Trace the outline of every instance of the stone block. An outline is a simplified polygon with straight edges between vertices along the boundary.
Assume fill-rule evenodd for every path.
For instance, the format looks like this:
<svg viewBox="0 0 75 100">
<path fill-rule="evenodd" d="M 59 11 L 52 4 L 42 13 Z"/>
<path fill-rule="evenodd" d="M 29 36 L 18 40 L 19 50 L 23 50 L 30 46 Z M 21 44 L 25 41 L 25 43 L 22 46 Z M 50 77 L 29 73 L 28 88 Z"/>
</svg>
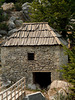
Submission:
<svg viewBox="0 0 75 100">
<path fill-rule="evenodd" d="M 26 96 L 23 100 L 46 100 L 46 99 L 42 93 L 41 92 L 37 92 Z"/>
</svg>

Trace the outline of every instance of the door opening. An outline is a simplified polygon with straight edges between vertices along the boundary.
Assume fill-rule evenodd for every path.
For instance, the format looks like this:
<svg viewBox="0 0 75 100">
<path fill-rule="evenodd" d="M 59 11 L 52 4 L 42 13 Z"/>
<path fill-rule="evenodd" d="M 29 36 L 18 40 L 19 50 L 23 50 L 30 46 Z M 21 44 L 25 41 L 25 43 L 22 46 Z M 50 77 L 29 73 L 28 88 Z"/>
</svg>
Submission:
<svg viewBox="0 0 75 100">
<path fill-rule="evenodd" d="M 51 72 L 33 72 L 33 83 L 35 84 L 39 84 L 41 88 L 47 88 L 47 86 L 51 84 Z"/>
</svg>

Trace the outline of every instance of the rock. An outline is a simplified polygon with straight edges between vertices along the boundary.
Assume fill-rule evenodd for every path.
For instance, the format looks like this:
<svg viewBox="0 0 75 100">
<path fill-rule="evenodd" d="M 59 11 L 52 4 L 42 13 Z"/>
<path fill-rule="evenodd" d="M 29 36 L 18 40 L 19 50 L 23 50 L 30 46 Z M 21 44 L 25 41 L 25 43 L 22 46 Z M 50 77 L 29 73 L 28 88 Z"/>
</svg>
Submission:
<svg viewBox="0 0 75 100">
<path fill-rule="evenodd" d="M 3 87 L 7 87 L 10 86 L 11 82 L 11 81 L 8 80 L 2 84 Z"/>
<path fill-rule="evenodd" d="M 15 22 L 16 26 L 21 26 L 23 22 L 22 20 L 16 20 Z"/>
<path fill-rule="evenodd" d="M 8 23 L 8 27 L 10 31 L 11 30 L 15 28 L 16 27 L 13 21 L 9 21 Z"/>
<path fill-rule="evenodd" d="M 0 38 L 2 38 L 2 35 L 0 33 Z"/>
<path fill-rule="evenodd" d="M 41 90 L 41 89 L 39 84 L 36 84 L 36 89 Z"/>
<path fill-rule="evenodd" d="M 36 90 L 36 85 L 34 83 L 31 88 L 32 90 Z"/>
<path fill-rule="evenodd" d="M 22 9 L 25 20 L 30 20 L 29 14 L 28 9 L 29 11 L 30 4 L 29 6 L 27 1 L 26 4 L 25 2 L 22 6 Z"/>
<path fill-rule="evenodd" d="M 36 90 L 36 85 L 34 84 L 28 84 L 28 88 L 34 90 Z"/>
<path fill-rule="evenodd" d="M 0 30 L 0 35 L 7 35 L 7 31 L 3 30 Z"/>
<path fill-rule="evenodd" d="M 50 85 L 48 85 L 47 88 L 48 91 L 50 89 Z"/>
<path fill-rule="evenodd" d="M 6 18 L 7 14 L 6 11 L 5 13 L 4 11 L 3 14 Z"/>
<path fill-rule="evenodd" d="M 4 11 L 12 9 L 14 7 L 14 3 L 5 3 L 1 6 L 3 9 L 4 10 L 6 10 Z"/>
<path fill-rule="evenodd" d="M 12 11 L 10 15 L 12 18 L 12 16 L 16 18 L 16 20 L 20 20 L 23 19 L 23 12 L 21 11 L 14 11 L 16 12 Z"/>
<path fill-rule="evenodd" d="M 15 16 L 11 16 L 9 20 L 13 22 L 17 19 L 16 18 Z"/>
<path fill-rule="evenodd" d="M 10 35 L 17 31 L 17 29 L 13 29 L 9 31 L 8 32 L 9 37 Z"/>
<path fill-rule="evenodd" d="M 49 100 L 66 100 L 67 94 L 65 91 L 66 90 L 61 89 L 54 94 L 50 96 L 49 95 Z"/>
<path fill-rule="evenodd" d="M 24 3 L 22 6 L 22 10 L 27 10 L 28 12 L 28 9 L 30 6 L 28 2 Z"/>
<path fill-rule="evenodd" d="M 0 55 L 0 62 L 1 60 L 1 53 Z M 1 79 L 0 78 L 0 80 L 1 80 Z"/>
<path fill-rule="evenodd" d="M 67 91 L 68 92 L 70 84 L 67 82 L 59 80 L 56 80 L 52 82 L 50 86 L 50 89 L 59 88 L 61 88 Z"/>
<path fill-rule="evenodd" d="M 62 94 L 63 96 L 67 96 L 67 92 L 66 94 L 65 90 L 61 89 L 58 91 L 59 96 L 60 95 Z"/>
<path fill-rule="evenodd" d="M 69 94 L 69 90 L 70 84 L 67 82 L 59 80 L 56 80 L 52 82 L 50 86 L 50 88 L 48 92 L 49 98 L 49 100 L 58 100 L 55 98 L 59 98 L 59 100 L 61 100 L 61 95 L 63 99 L 64 98 L 63 100 L 65 100 L 65 99 L 67 95 L 68 92 Z"/>
</svg>

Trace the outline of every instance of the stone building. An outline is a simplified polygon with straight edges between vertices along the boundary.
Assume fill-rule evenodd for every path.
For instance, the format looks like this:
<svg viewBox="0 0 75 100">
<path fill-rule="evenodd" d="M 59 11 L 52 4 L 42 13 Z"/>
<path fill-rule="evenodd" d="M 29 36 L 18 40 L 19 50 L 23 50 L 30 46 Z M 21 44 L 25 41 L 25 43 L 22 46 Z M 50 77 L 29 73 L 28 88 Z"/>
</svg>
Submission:
<svg viewBox="0 0 75 100">
<path fill-rule="evenodd" d="M 26 83 L 27 85 L 31 83 L 32 84 L 38 84 L 42 87 L 47 87 L 53 80 L 58 79 L 59 79 L 60 74 L 57 71 L 57 69 L 60 69 L 60 65 L 65 64 L 67 64 L 68 58 L 68 57 L 64 55 L 64 51 L 61 44 L 67 45 L 67 43 L 62 37 L 62 36 L 57 33 L 54 29 L 49 26 L 47 22 L 43 22 L 39 23 L 24 23 L 22 27 L 16 32 L 10 36 L 2 46 L 1 49 L 1 54 L 2 68 L 3 76 L 7 79 L 14 82 L 18 80 L 24 76 L 25 78 L 26 76 Z"/>
</svg>

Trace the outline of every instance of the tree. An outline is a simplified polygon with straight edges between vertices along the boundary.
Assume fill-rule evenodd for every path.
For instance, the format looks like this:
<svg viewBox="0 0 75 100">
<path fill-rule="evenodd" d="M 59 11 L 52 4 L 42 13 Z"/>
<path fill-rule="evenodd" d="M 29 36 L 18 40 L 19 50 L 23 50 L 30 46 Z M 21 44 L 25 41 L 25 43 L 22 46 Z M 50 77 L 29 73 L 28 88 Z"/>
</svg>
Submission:
<svg viewBox="0 0 75 100">
<path fill-rule="evenodd" d="M 19 3 L 24 4 L 22 3 L 28 2 L 32 2 L 34 0 L 5 0 L 5 2 L 9 3 L 10 2 L 17 3 L 15 2 Z"/>
<path fill-rule="evenodd" d="M 41 22 L 46 21 L 47 21 L 51 27 L 55 28 L 55 29 L 61 33 L 64 38 L 67 36 L 67 25 L 69 24 L 71 16 L 73 12 L 72 4 L 71 6 L 72 2 L 70 5 L 70 1 L 71 2 L 73 1 L 71 0 L 68 2 L 68 0 L 67 1 L 65 0 L 35 0 L 30 4 L 31 6 L 30 11 L 31 13 L 30 18 L 31 16 L 31 20 L 36 22 L 39 21 L 37 22 L 43 21 Z"/>
<path fill-rule="evenodd" d="M 65 79 L 73 85 L 73 87 L 71 87 L 72 92 L 71 97 L 73 98 L 69 100 L 74 100 L 75 92 L 75 47 L 71 50 L 64 46 L 65 53 L 68 55 L 70 60 L 68 64 L 67 65 L 63 65 L 61 70 L 59 71 L 63 73 L 64 74 L 62 74 L 64 79 Z"/>
<path fill-rule="evenodd" d="M 9 20 L 8 19 L 8 15 L 5 16 L 4 13 L 3 8 L 2 10 L 1 6 L 4 2 L 6 0 L 0 0 L 0 30 L 8 30 L 8 26 L 7 26 L 6 22 L 3 21 Z"/>
<path fill-rule="evenodd" d="M 3 4 L 5 0 L 0 0 L 0 8 L 2 4 L 2 2 Z"/>
</svg>

